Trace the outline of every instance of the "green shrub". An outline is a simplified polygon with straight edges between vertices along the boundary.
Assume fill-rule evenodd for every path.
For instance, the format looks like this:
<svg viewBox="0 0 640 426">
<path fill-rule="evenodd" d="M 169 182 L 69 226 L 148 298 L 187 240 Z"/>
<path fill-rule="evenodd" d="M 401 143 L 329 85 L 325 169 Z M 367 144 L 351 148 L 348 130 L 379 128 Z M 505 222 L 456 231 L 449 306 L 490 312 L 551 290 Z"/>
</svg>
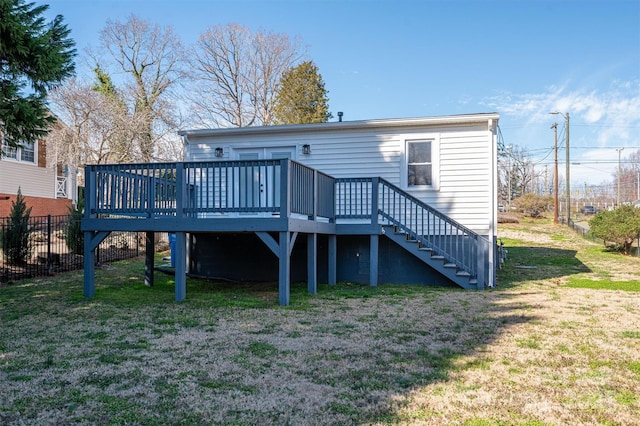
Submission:
<svg viewBox="0 0 640 426">
<path fill-rule="evenodd" d="M 27 208 L 26 203 L 19 187 L 16 200 L 12 204 L 10 216 L 8 222 L 4 223 L 0 232 L 0 246 L 3 251 L 5 259 L 9 265 L 15 265 L 24 264 L 30 256 L 32 247 L 31 243 L 30 234 L 32 230 L 29 224 L 29 220 L 31 211 L 31 207 Z"/>
<path fill-rule="evenodd" d="M 84 251 L 84 235 L 81 229 L 81 223 L 84 207 L 84 201 L 82 197 L 80 197 L 76 206 L 69 206 L 69 215 L 67 220 L 65 238 L 66 244 L 70 251 L 74 254 L 82 255 Z"/>
<path fill-rule="evenodd" d="M 640 234 L 640 209 L 633 206 L 623 205 L 611 211 L 604 211 L 595 215 L 589 222 L 591 234 L 595 237 L 601 239 L 606 243 L 609 242 L 614 243 L 616 249 L 627 254 L 630 252 L 633 242 Z"/>
</svg>

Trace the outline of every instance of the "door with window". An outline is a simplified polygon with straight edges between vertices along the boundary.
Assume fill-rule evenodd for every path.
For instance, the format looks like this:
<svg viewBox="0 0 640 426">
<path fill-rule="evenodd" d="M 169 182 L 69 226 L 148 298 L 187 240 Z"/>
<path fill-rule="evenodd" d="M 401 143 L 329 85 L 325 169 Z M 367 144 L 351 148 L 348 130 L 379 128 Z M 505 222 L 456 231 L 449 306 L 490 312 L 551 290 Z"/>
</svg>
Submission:
<svg viewBox="0 0 640 426">
<path fill-rule="evenodd" d="M 235 158 L 240 161 L 246 161 L 246 163 L 239 167 L 236 172 L 237 204 L 241 209 L 246 209 L 245 214 L 264 214 L 280 206 L 280 165 L 264 165 L 255 160 L 274 159 L 293 159 L 295 155 L 295 147 L 279 147 L 275 148 L 243 148 L 234 150 Z"/>
</svg>

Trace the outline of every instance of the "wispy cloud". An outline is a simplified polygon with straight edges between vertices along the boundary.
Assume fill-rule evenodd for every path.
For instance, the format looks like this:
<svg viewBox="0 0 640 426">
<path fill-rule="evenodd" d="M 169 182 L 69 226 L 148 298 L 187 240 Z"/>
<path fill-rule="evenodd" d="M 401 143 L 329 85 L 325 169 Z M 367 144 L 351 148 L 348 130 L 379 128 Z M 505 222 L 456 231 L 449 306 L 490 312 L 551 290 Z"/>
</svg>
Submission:
<svg viewBox="0 0 640 426">
<path fill-rule="evenodd" d="M 592 126 L 599 129 L 595 135 L 597 143 L 604 146 L 614 143 L 632 143 L 640 146 L 640 81 L 613 81 L 606 91 L 599 90 L 571 89 L 566 85 L 552 86 L 540 93 L 513 94 L 507 92 L 484 101 L 486 105 L 499 112 L 506 118 L 523 122 L 523 127 L 534 127 L 549 122 L 549 112 L 556 111 L 570 114 L 571 122 L 577 125 Z"/>
</svg>

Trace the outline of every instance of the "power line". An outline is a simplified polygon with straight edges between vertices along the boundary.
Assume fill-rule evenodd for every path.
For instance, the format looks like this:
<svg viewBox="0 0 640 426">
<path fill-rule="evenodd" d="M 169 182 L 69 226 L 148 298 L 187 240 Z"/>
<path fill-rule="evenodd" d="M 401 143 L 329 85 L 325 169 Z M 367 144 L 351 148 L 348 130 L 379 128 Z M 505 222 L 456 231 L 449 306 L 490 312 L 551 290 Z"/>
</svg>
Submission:
<svg viewBox="0 0 640 426">
<path fill-rule="evenodd" d="M 579 146 L 577 147 L 572 147 L 572 149 L 595 149 L 612 150 L 616 149 L 616 147 L 612 147 L 592 146 L 594 147 L 588 146 Z M 620 146 L 622 147 L 630 149 L 640 149 L 640 146 Z"/>
<path fill-rule="evenodd" d="M 600 128 L 598 127 L 611 128 L 634 129 L 640 129 L 640 126 L 629 126 L 609 125 L 605 125 L 581 124 L 572 124 L 572 126 L 581 127 L 593 127 Z"/>
</svg>

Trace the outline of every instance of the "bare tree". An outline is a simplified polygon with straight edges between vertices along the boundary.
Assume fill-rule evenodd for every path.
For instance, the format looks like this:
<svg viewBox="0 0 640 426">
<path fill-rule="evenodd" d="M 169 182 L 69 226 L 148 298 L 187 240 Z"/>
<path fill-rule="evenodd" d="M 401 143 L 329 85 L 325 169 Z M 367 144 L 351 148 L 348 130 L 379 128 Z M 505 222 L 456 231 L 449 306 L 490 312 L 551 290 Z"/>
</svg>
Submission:
<svg viewBox="0 0 640 426">
<path fill-rule="evenodd" d="M 640 188 L 640 149 L 622 158 L 622 162 L 618 174 L 618 170 L 615 171 L 614 176 L 614 183 L 617 192 L 618 184 L 620 189 L 620 202 L 627 202 L 634 201 L 640 198 L 640 194 L 638 192 L 638 188 Z"/>
<path fill-rule="evenodd" d="M 274 123 L 274 108 L 281 78 L 286 71 L 302 60 L 302 55 L 299 48 L 301 41 L 297 39 L 292 40 L 286 35 L 260 32 L 255 35 L 253 42 L 253 62 L 250 70 L 255 73 L 248 81 L 253 85 L 252 90 L 255 99 L 256 115 L 261 125 L 270 125 Z"/>
<path fill-rule="evenodd" d="M 515 145 L 508 148 L 506 152 L 502 153 L 498 159 L 499 177 L 499 189 L 501 197 L 504 201 L 509 201 L 521 196 L 531 191 L 534 171 L 531 158 L 525 148 Z M 509 188 L 511 191 L 511 196 L 509 196 Z"/>
<path fill-rule="evenodd" d="M 141 162 L 148 162 L 155 158 L 156 144 L 166 136 L 166 128 L 172 128 L 175 122 L 170 110 L 175 103 L 171 90 L 183 75 L 182 62 L 184 57 L 182 43 L 171 27 L 162 28 L 158 25 L 152 25 L 133 15 L 125 22 L 109 20 L 101 33 L 101 42 L 122 72 L 126 74 L 125 89 L 122 93 L 135 119 L 140 125 L 134 139 L 137 143 Z"/>
<path fill-rule="evenodd" d="M 116 99 L 98 91 L 92 86 L 81 82 L 74 78 L 51 93 L 49 99 L 53 110 L 62 123 L 56 126 L 51 132 L 48 139 L 50 143 L 48 147 L 52 153 L 52 159 L 58 162 L 80 166 L 93 163 L 115 163 L 131 161 L 134 155 L 131 142 L 137 125 L 128 114 L 126 106 Z"/>
<path fill-rule="evenodd" d="M 215 127 L 265 125 L 270 125 L 273 121 L 273 107 L 278 82 L 283 72 L 302 58 L 298 40 L 292 41 L 287 35 L 262 32 L 254 34 L 247 28 L 237 24 L 228 24 L 210 28 L 202 33 L 192 53 L 190 62 L 195 86 L 191 100 L 195 105 L 199 120 L 202 124 Z"/>
</svg>

